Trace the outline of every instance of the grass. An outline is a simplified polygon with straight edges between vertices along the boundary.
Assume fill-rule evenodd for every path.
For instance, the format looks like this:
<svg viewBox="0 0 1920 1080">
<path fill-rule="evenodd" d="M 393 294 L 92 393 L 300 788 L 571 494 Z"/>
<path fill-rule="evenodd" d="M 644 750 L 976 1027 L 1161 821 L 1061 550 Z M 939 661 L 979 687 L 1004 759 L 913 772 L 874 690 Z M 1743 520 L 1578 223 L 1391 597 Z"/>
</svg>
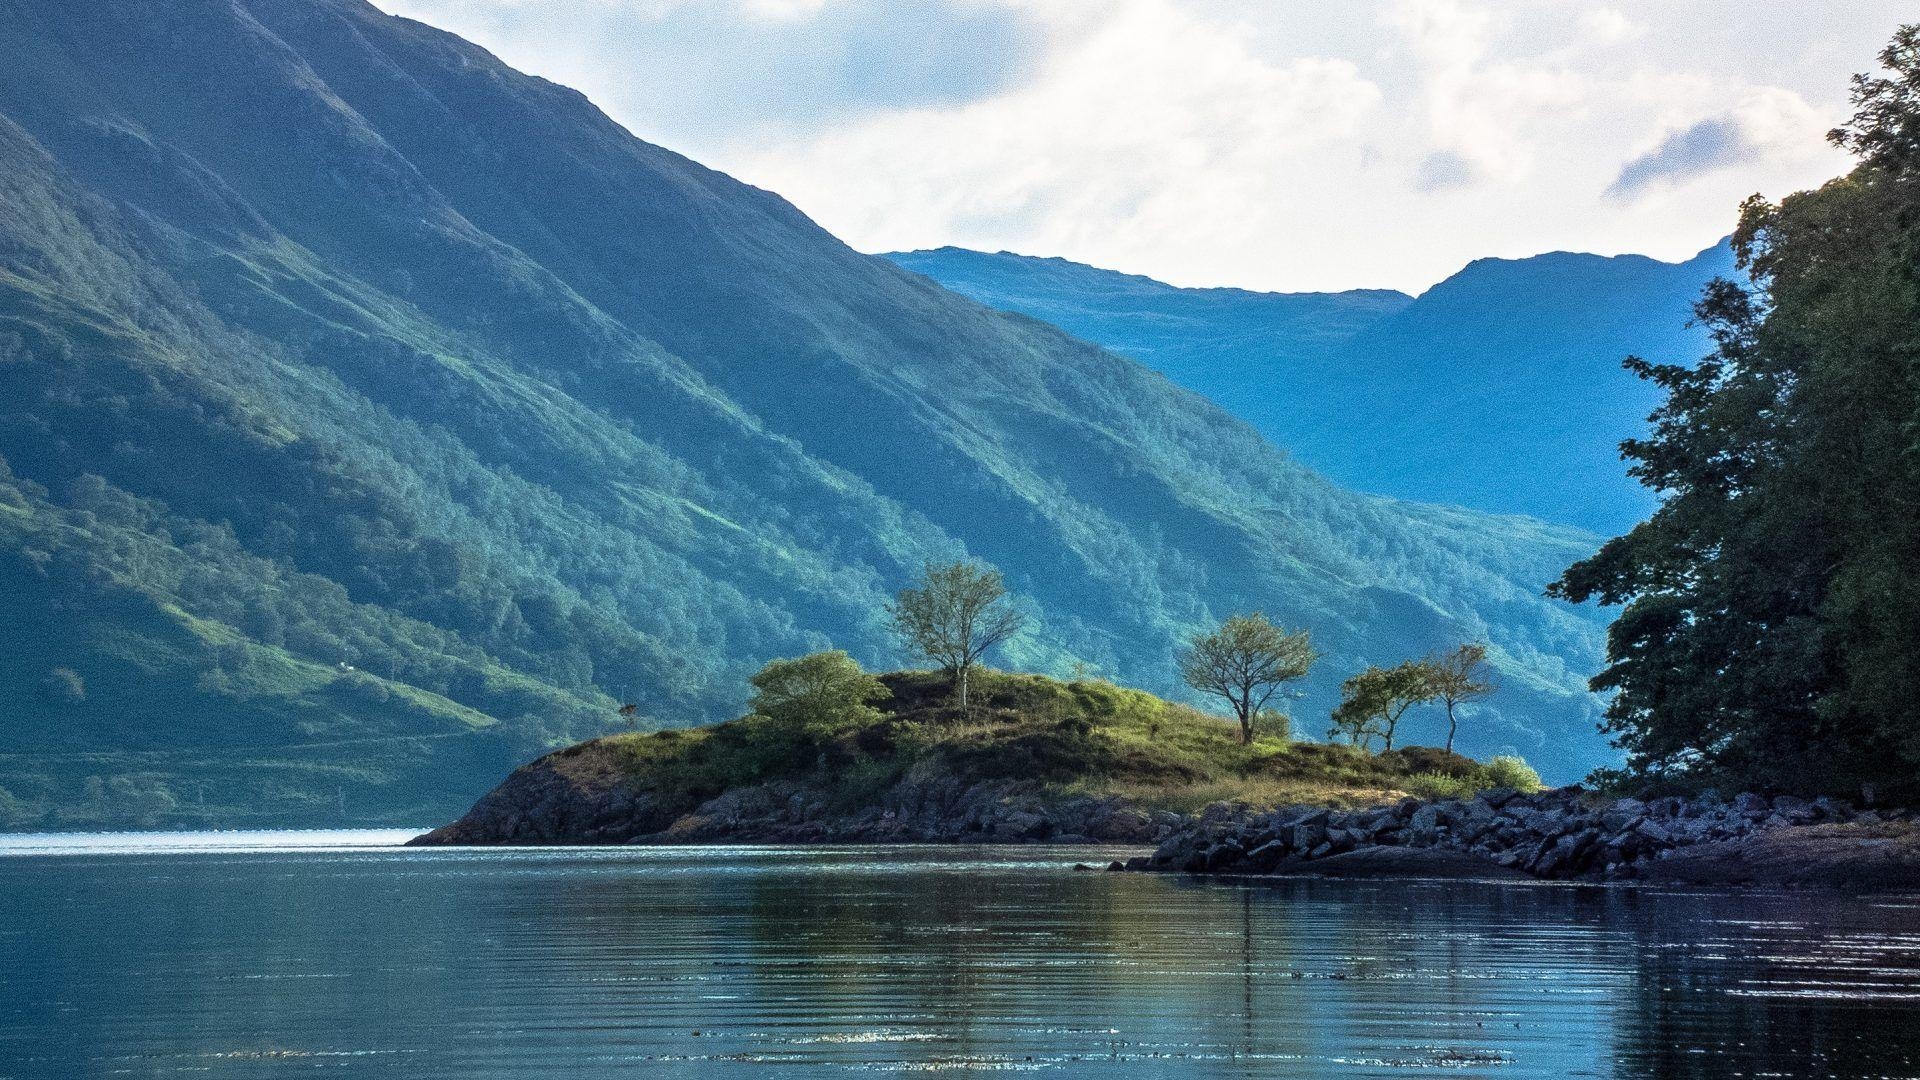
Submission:
<svg viewBox="0 0 1920 1080">
<path fill-rule="evenodd" d="M 1494 767 L 1434 748 L 1406 748 L 1378 755 L 1345 746 L 1294 742 L 1266 735 L 1242 745 L 1234 722 L 1097 679 L 1064 682 L 1036 675 L 987 672 L 975 678 L 973 709 L 962 716 L 943 677 L 928 672 L 899 672 L 880 676 L 892 692 L 877 723 L 817 739 L 750 717 L 702 728 L 615 735 L 563 751 L 552 759 L 558 767 L 596 773 L 615 767 L 667 806 L 687 810 L 731 787 L 776 781 L 802 782 L 825 789 L 845 809 L 867 804 L 913 768 L 938 769 L 970 780 L 1037 780 L 1060 794 L 1118 795 L 1149 808 L 1193 812 L 1211 803 L 1363 805 L 1427 791 L 1467 792 L 1494 786 Z"/>
</svg>

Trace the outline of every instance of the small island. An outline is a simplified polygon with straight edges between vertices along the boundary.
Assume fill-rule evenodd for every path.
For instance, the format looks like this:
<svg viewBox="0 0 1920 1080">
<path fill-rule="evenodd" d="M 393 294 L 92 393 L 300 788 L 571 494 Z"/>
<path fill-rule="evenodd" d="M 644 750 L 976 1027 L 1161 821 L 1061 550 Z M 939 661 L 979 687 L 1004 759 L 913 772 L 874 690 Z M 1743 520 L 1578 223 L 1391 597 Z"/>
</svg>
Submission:
<svg viewBox="0 0 1920 1080">
<path fill-rule="evenodd" d="M 1635 798 L 1570 787 L 1547 789 L 1517 757 L 1481 762 L 1438 748 L 1406 747 L 1375 753 L 1361 745 L 1293 741 L 1282 731 L 1259 733 L 1244 743 L 1232 721 L 1109 682 L 975 670 L 968 711 L 959 709 L 949 676 L 925 670 L 866 676 L 841 653 L 825 653 L 775 665 L 837 672 L 880 700 L 850 718 L 769 710 L 708 727 L 614 734 L 556 751 L 520 768 L 458 820 L 413 840 L 414 845 L 802 843 L 1113 844 L 1156 847 L 1108 868 L 1190 874 L 1616 881 L 1824 886 L 1855 892 L 1908 887 L 1920 881 L 1920 827 L 1911 811 L 1866 809 L 1828 797 L 1699 794 Z M 827 678 L 811 709 L 847 691 Z"/>
<path fill-rule="evenodd" d="M 1231 720 L 1105 680 L 993 671 L 982 659 L 1021 630 L 1026 618 L 990 566 L 964 561 L 932 565 L 888 610 L 903 645 L 939 667 L 873 676 L 840 649 L 768 662 L 753 679 L 749 714 L 715 726 L 612 734 L 548 754 L 517 770 L 458 820 L 415 839 L 412 844 L 1021 843 L 1158 845 L 1153 853 L 1110 862 L 1109 870 L 1357 877 L 1516 878 L 1826 886 L 1861 892 L 1920 884 L 1920 824 L 1913 811 L 1863 807 L 1829 796 L 1744 792 L 1727 799 L 1717 789 L 1617 771 L 1595 774 L 1613 790 L 1547 789 L 1523 759 L 1504 755 L 1483 763 L 1452 752 L 1461 707 L 1494 691 L 1486 646 L 1477 643 L 1388 667 L 1371 666 L 1346 679 L 1324 743 L 1294 740 L 1291 717 L 1271 707 L 1318 659 L 1306 632 L 1279 628 L 1258 613 L 1234 616 L 1192 638 L 1176 659 L 1188 687 L 1229 707 Z M 1447 748 L 1393 746 L 1403 716 L 1420 704 L 1445 708 Z"/>
<path fill-rule="evenodd" d="M 1294 742 L 1282 731 L 1262 731 L 1243 743 L 1233 722 L 1107 682 L 975 670 L 968 709 L 963 712 L 942 672 L 902 671 L 868 678 L 886 693 L 864 716 L 815 722 L 761 712 L 711 727 L 611 735 L 551 753 L 519 769 L 460 820 L 424 836 L 416 843 L 1025 842 L 1147 844 L 1167 839 L 1212 804 L 1368 806 L 1421 794 L 1460 795 L 1511 785 L 1538 787 L 1538 779 L 1516 758 L 1484 764 L 1440 749 L 1406 748 L 1376 754 L 1351 745 Z"/>
</svg>

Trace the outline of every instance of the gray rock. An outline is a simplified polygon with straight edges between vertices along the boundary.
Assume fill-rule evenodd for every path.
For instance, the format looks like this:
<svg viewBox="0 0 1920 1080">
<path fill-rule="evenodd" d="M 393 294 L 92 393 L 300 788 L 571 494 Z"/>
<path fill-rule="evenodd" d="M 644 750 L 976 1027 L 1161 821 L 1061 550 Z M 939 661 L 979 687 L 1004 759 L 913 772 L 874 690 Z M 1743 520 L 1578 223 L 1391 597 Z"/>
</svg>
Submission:
<svg viewBox="0 0 1920 1080">
<path fill-rule="evenodd" d="M 1330 816 L 1325 810 L 1309 815 L 1292 826 L 1292 833 L 1288 836 L 1289 846 L 1296 850 L 1309 850 L 1324 842 L 1327 835 Z"/>
<path fill-rule="evenodd" d="M 1407 830 L 1408 843 L 1415 846 L 1430 846 L 1437 841 L 1443 817 L 1440 807 L 1434 804 L 1429 804 L 1420 807 L 1412 813 Z"/>
</svg>

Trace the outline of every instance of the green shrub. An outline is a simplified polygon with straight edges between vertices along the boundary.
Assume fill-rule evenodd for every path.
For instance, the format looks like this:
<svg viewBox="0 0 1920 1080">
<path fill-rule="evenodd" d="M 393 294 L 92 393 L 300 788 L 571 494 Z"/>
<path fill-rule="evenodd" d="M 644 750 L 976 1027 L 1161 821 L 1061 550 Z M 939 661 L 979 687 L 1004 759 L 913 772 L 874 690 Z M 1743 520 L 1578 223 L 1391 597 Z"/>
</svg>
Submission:
<svg viewBox="0 0 1920 1080">
<path fill-rule="evenodd" d="M 1291 743 L 1293 739 L 1291 724 L 1291 718 L 1287 713 L 1274 710 L 1261 710 L 1255 719 L 1254 728 L 1256 737 L 1272 739 L 1285 743 Z"/>
<path fill-rule="evenodd" d="M 790 729 L 818 736 L 877 722 L 881 716 L 871 703 L 885 699 L 891 694 L 880 680 L 864 672 L 846 652 L 834 649 L 792 659 L 780 659 L 769 662 L 750 681 L 756 691 L 750 704 L 754 714 Z"/>
<path fill-rule="evenodd" d="M 24 828 L 38 820 L 41 815 L 37 808 L 20 799 L 4 788 L 0 788 L 0 829 Z"/>
<path fill-rule="evenodd" d="M 1525 793 L 1532 793 L 1542 790 L 1544 785 L 1538 773 L 1523 758 L 1513 755 L 1503 755 L 1492 758 L 1483 769 L 1485 788 L 1509 788 Z"/>
<path fill-rule="evenodd" d="M 1471 780 L 1440 773 L 1420 773 L 1407 778 L 1402 785 L 1405 790 L 1419 798 L 1429 800 L 1470 798 L 1482 787 Z"/>
</svg>

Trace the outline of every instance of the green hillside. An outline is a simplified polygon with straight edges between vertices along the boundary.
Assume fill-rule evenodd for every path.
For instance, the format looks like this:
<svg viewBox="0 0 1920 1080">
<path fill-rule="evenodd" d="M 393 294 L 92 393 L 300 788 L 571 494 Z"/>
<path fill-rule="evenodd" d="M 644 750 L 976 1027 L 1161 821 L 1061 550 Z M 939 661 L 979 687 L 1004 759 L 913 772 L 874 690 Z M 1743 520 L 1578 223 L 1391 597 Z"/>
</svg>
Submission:
<svg viewBox="0 0 1920 1080">
<path fill-rule="evenodd" d="M 1518 259 L 1479 259 L 1416 297 L 1385 290 L 1281 294 L 1225 288 L 1185 288 L 1058 259 L 947 248 L 889 254 L 890 260 L 993 307 L 1034 316 L 1146 364 L 1246 420 L 1304 462 L 1344 486 L 1397 497 L 1533 516 L 1613 535 L 1624 532 L 1653 512 L 1655 496 L 1624 473 L 1619 442 L 1643 435 L 1659 394 L 1620 366 L 1628 354 L 1691 364 L 1711 349 L 1710 335 L 1692 323 L 1692 307 L 1709 279 L 1740 276 L 1724 242 L 1684 262 L 1559 252 Z"/>
<path fill-rule="evenodd" d="M 512 71 L 469 43 L 352 0 L 187 0 L 165 5 L 24 0 L 0 8 L 0 396 L 0 807 L 9 824 L 418 822 L 446 817 L 535 750 L 609 730 L 617 700 L 638 701 L 648 727 L 736 716 L 745 674 L 769 658 L 839 644 L 873 667 L 894 659 L 880 604 L 927 560 L 968 553 L 1001 566 L 1038 627 L 1000 659 L 1009 667 L 1062 672 L 1081 661 L 1121 681 L 1172 694 L 1172 644 L 1220 615 L 1253 608 L 1311 630 L 1328 656 L 1296 712 L 1324 716 L 1340 677 L 1359 666 L 1483 636 L 1493 642 L 1505 685 L 1462 742 L 1474 754 L 1512 747 L 1564 778 L 1603 757 L 1584 683 L 1602 645 L 1595 617 L 1541 598 L 1540 587 L 1596 542 L 1577 530 L 1353 495 L 1301 468 L 1243 424 L 1147 370 L 1027 319 L 994 312 L 839 243 L 782 200 L 633 138 L 572 91 Z"/>
</svg>

